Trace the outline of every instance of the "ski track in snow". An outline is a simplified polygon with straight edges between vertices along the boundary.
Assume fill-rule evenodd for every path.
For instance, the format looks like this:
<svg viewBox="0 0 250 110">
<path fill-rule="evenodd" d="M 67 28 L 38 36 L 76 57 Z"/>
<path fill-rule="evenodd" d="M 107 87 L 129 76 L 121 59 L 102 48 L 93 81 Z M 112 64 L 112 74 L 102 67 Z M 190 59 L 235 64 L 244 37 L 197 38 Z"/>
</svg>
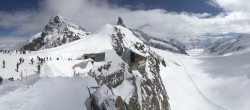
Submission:
<svg viewBox="0 0 250 110">
<path fill-rule="evenodd" d="M 186 68 L 184 63 L 182 61 L 178 55 L 176 55 L 178 59 L 181 63 L 186 74 L 195 87 L 196 89 L 205 100 L 207 100 L 207 102 L 208 102 L 212 105 L 218 109 L 216 110 L 229 110 L 221 106 L 216 104 L 212 101 L 206 96 L 203 94 L 194 81 L 188 72 Z"/>
</svg>

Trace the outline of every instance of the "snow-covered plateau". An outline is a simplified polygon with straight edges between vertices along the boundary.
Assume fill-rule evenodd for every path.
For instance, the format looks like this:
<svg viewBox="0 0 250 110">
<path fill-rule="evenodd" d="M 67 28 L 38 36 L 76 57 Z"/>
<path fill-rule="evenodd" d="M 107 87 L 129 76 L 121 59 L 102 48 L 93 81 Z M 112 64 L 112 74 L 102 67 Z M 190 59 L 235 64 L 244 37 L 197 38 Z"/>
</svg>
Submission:
<svg viewBox="0 0 250 110">
<path fill-rule="evenodd" d="M 116 25 L 106 24 L 97 31 L 93 33 L 79 26 L 74 24 L 69 20 L 60 16 L 56 16 L 51 19 L 42 32 L 37 34 L 27 41 L 25 46 L 19 51 L 1 52 L 0 57 L 1 64 L 0 75 L 3 80 L 0 86 L 0 110 L 249 110 L 250 106 L 250 52 L 248 42 L 249 36 L 242 36 L 235 40 L 227 40 L 227 42 L 237 42 L 232 44 L 234 46 L 227 46 L 227 51 L 222 54 L 209 54 L 208 49 L 214 47 L 214 43 L 206 48 L 194 48 L 187 50 L 188 45 L 175 40 L 161 40 L 149 36 L 140 31 L 126 28 L 121 19 Z M 244 45 L 244 48 L 237 50 L 238 45 Z M 3 60 L 6 65 L 1 65 Z"/>
</svg>

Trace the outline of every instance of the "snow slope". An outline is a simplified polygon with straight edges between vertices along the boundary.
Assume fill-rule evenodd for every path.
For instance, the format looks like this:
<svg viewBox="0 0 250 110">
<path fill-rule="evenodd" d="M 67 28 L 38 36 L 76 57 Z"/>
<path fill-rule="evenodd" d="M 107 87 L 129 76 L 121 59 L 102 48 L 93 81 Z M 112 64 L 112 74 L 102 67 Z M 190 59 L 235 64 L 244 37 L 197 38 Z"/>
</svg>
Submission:
<svg viewBox="0 0 250 110">
<path fill-rule="evenodd" d="M 174 110 L 237 110 L 248 110 L 250 106 L 249 104 L 250 98 L 249 92 L 250 92 L 249 85 L 250 87 L 250 75 L 249 73 L 250 67 L 249 63 L 250 57 L 249 58 L 250 53 L 249 51 L 244 53 L 228 56 L 219 56 L 221 57 L 199 55 L 191 56 L 175 55 L 175 54 L 156 49 L 155 51 L 169 60 L 168 62 L 169 68 L 165 68 L 161 74 L 162 78 L 164 79 L 164 83 L 168 92 L 170 100 L 171 109 Z M 193 53 L 198 53 L 195 49 Z"/>
<path fill-rule="evenodd" d="M 89 100 L 89 93 L 87 87 L 96 86 L 98 86 L 93 78 L 88 76 L 88 77 L 81 78 L 77 77 L 71 78 L 67 77 L 65 78 L 61 77 L 51 78 L 43 78 L 39 80 L 35 83 L 29 86 L 21 86 L 13 91 L 9 92 L 9 93 L 2 96 L 0 96 L 0 109 L 3 110 L 57 110 L 70 110 L 68 109 L 77 110 L 85 110 L 90 109 L 90 104 L 88 103 L 83 103 L 87 100 Z"/>
<path fill-rule="evenodd" d="M 212 101 L 202 93 L 198 87 L 197 87 L 195 82 L 193 82 L 192 76 L 190 76 L 188 72 L 185 70 L 186 68 L 184 64 L 182 62 L 180 58 L 185 56 L 181 55 L 178 55 L 165 51 L 157 49 L 154 49 L 158 54 L 163 56 L 166 59 L 168 59 L 167 64 L 168 64 L 168 68 L 162 68 L 161 66 L 161 76 L 163 79 L 163 81 L 169 96 L 171 108 L 171 110 L 227 110 L 222 107 L 223 106 L 218 105 Z"/>
</svg>

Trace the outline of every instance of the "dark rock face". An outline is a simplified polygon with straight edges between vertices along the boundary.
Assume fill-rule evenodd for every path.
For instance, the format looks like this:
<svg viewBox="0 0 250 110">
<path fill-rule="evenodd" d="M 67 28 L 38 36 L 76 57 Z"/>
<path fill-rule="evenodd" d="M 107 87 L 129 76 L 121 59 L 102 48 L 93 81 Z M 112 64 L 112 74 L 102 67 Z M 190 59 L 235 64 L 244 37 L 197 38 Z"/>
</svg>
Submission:
<svg viewBox="0 0 250 110">
<path fill-rule="evenodd" d="M 147 49 L 145 45 L 136 41 L 132 46 L 136 49 L 143 54 L 147 54 L 146 59 L 147 66 L 143 68 L 139 69 L 137 74 L 132 71 L 130 66 L 124 61 L 121 62 L 117 68 L 113 73 L 106 73 L 110 68 L 114 68 L 111 61 L 106 63 L 107 64 L 102 65 L 95 70 L 91 70 L 87 73 L 91 76 L 94 77 L 98 85 L 106 85 L 112 95 L 114 95 L 113 90 L 122 85 L 125 81 L 130 83 L 132 87 L 131 90 L 129 99 L 122 99 L 122 97 L 118 96 L 115 98 L 108 97 L 100 106 L 96 103 L 100 100 L 94 96 L 91 101 L 92 107 L 96 110 L 107 110 L 111 109 L 111 105 L 112 105 L 119 110 L 170 110 L 170 106 L 168 102 L 168 97 L 161 78 L 160 75 L 160 65 L 166 65 L 166 62 L 158 55 L 152 51 Z M 112 44 L 115 51 L 118 56 L 122 59 L 122 57 L 126 52 L 127 47 L 125 47 L 124 42 L 125 36 L 119 28 L 114 28 L 115 32 L 112 36 Z M 138 78 L 139 73 L 142 77 Z"/>
<path fill-rule="evenodd" d="M 123 99 L 119 96 L 114 95 L 110 89 L 105 85 L 102 85 L 101 87 L 96 90 L 97 91 L 93 93 L 91 100 L 91 107 L 95 110 L 116 110 L 114 109 L 121 110 L 127 110 L 125 105 Z"/>
<path fill-rule="evenodd" d="M 92 97 L 91 102 L 91 107 L 95 110 L 101 110 L 100 106 L 98 105 L 97 98 L 96 97 Z"/>
<path fill-rule="evenodd" d="M 143 104 L 142 105 L 143 109 L 152 109 L 161 110 L 159 109 L 165 110 L 169 110 L 170 108 L 170 104 L 169 106 L 167 94 L 161 78 L 159 72 L 160 74 L 159 64 L 160 66 L 161 58 L 157 54 L 152 51 L 148 51 L 149 55 L 147 59 L 149 66 L 150 73 L 144 72 L 146 73 L 142 74 L 145 79 L 141 82 L 142 92 L 143 96 L 144 96 L 142 100 Z M 149 78 L 148 74 L 152 74 L 153 76 L 153 78 Z"/>
<path fill-rule="evenodd" d="M 126 27 L 123 22 L 122 18 L 120 17 L 118 17 L 117 25 L 119 25 L 125 27 Z"/>
<path fill-rule="evenodd" d="M 41 37 L 35 39 L 31 42 L 25 45 L 24 45 L 22 49 L 27 50 L 29 50 L 34 51 L 40 49 L 44 44 L 45 46 L 44 37 L 46 35 L 42 34 L 41 33 Z"/>
<path fill-rule="evenodd" d="M 52 18 L 51 19 L 47 25 L 44 28 L 42 32 L 38 37 L 33 39 L 26 44 L 22 49 L 35 51 L 35 50 L 51 48 L 55 47 L 60 46 L 67 43 L 80 39 L 82 37 L 87 36 L 90 32 L 86 29 L 83 28 L 78 25 L 73 24 L 70 20 L 67 19 L 60 16 L 56 16 Z"/>
<path fill-rule="evenodd" d="M 116 106 L 118 110 L 127 110 L 123 100 L 120 96 L 118 96 L 115 102 L 115 106 Z"/>
<path fill-rule="evenodd" d="M 123 64 L 119 64 L 121 65 L 120 68 L 116 69 L 118 70 L 109 75 L 108 76 L 104 74 L 104 72 L 107 68 L 107 66 L 110 64 L 108 63 L 104 65 L 99 67 L 97 71 L 90 71 L 88 74 L 96 79 L 96 80 L 99 86 L 100 85 L 105 85 L 103 84 L 107 85 L 108 88 L 112 90 L 112 88 L 116 88 L 117 86 L 121 85 L 121 84 L 124 80 L 124 75 L 125 71 L 127 71 L 125 67 L 125 64 L 121 63 Z M 105 68 L 106 66 L 106 69 Z"/>
<path fill-rule="evenodd" d="M 134 74 L 132 73 L 131 72 L 132 76 L 126 80 L 129 80 L 132 84 L 134 86 L 134 90 L 127 106 L 129 110 L 153 110 L 151 109 L 160 110 L 170 110 L 170 106 L 168 102 L 168 99 L 166 91 L 159 73 L 160 73 L 159 65 L 160 66 L 161 65 L 166 66 L 166 62 L 158 55 L 152 51 L 151 50 L 147 51 L 146 50 L 144 44 L 138 43 L 138 42 L 134 44 L 135 48 L 142 53 L 147 53 L 150 55 L 146 57 L 146 61 L 148 64 L 149 71 L 145 72 L 145 68 L 139 71 L 143 78 L 143 80 L 140 80 L 140 86 L 137 82 L 138 82 L 138 80 Z M 118 55 L 122 57 L 124 53 L 125 55 L 126 53 L 126 48 L 123 43 L 124 35 L 119 29 L 115 28 L 116 34 L 113 34 L 112 38 L 113 44 L 114 49 Z M 141 101 L 142 105 L 141 105 L 137 102 L 140 102 L 139 97 L 141 97 Z M 141 91 L 141 95 L 139 92 L 137 91 Z M 154 77 L 149 77 L 152 76 Z"/>
<path fill-rule="evenodd" d="M 156 48 L 170 51 L 175 53 L 186 54 L 187 54 L 185 50 L 186 50 L 186 46 L 180 42 L 174 39 L 165 40 L 157 38 L 152 37 L 149 35 L 141 31 L 137 30 L 131 30 L 136 37 L 143 41 L 143 43 L 149 46 Z"/>
<path fill-rule="evenodd" d="M 132 94 L 132 98 L 131 96 L 129 103 L 128 104 L 128 109 L 131 110 L 138 110 L 142 109 L 139 103 L 138 96 L 139 95 L 141 95 L 137 93 L 138 89 L 136 85 L 136 80 L 135 76 L 131 76 L 133 77 L 129 80 L 131 81 L 133 86 L 134 86 L 134 90 Z"/>
<path fill-rule="evenodd" d="M 116 36 L 114 33 L 112 36 L 112 42 L 113 40 L 112 44 L 116 52 L 119 56 L 123 56 L 122 55 L 125 50 L 123 46 L 124 45 L 123 42 L 122 38 L 123 40 L 123 35 L 122 34 L 118 28 L 115 28 L 116 33 L 117 31 Z"/>
</svg>

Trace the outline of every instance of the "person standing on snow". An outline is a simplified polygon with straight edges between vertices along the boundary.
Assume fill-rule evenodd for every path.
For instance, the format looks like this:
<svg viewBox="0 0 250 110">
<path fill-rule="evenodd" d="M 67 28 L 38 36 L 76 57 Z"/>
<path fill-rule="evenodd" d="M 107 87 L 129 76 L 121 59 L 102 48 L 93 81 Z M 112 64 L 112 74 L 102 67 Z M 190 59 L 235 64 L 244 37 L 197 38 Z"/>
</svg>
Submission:
<svg viewBox="0 0 250 110">
<path fill-rule="evenodd" d="M 18 61 L 16 65 L 17 68 L 16 69 L 18 73 L 19 65 Z"/>
<path fill-rule="evenodd" d="M 3 60 L 3 70 L 5 67 L 5 60 Z"/>
<path fill-rule="evenodd" d="M 43 64 L 43 58 L 40 58 L 40 64 Z"/>
<path fill-rule="evenodd" d="M 38 73 L 40 73 L 40 64 L 38 64 L 37 69 L 38 69 Z"/>
<path fill-rule="evenodd" d="M 3 79 L 0 75 L 0 86 L 2 83 Z"/>
<path fill-rule="evenodd" d="M 22 62 L 22 58 L 19 59 L 21 65 Z"/>
<path fill-rule="evenodd" d="M 34 62 L 32 57 L 31 62 L 32 66 L 33 65 L 33 61 Z"/>
</svg>

